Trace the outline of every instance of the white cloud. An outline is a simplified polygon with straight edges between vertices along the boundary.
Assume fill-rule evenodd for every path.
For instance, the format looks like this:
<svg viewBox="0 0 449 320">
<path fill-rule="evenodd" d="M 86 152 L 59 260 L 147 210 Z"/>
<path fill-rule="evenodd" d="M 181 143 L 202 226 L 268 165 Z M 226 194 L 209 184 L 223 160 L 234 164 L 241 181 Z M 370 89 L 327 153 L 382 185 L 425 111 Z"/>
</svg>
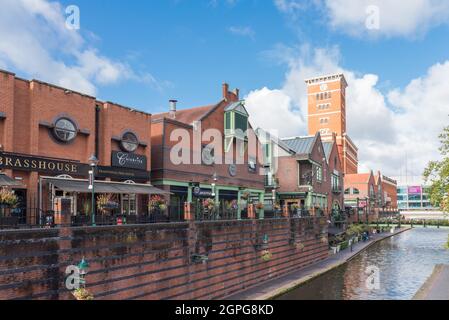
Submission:
<svg viewBox="0 0 449 320">
<path fill-rule="evenodd" d="M 275 90 L 264 89 L 251 91 L 247 100 L 248 109 L 257 124 L 267 130 L 278 129 L 281 136 L 303 135 L 307 134 L 306 124 L 307 102 L 305 78 L 337 72 L 344 72 L 349 85 L 347 92 L 347 129 L 349 135 L 359 148 L 360 170 L 365 171 L 369 169 L 381 171 L 389 176 L 398 176 L 405 173 L 405 162 L 408 157 L 408 174 L 420 175 L 428 161 L 439 157 L 438 150 L 438 136 L 444 126 L 449 124 L 449 89 L 449 61 L 432 66 L 423 77 L 412 80 L 405 88 L 392 90 L 384 94 L 377 88 L 379 77 L 373 74 L 360 75 L 353 71 L 340 68 L 338 48 L 312 50 L 306 46 L 295 48 L 278 46 L 269 56 L 275 57 L 277 52 L 277 60 L 289 65 L 282 88 Z M 255 114 L 261 110 L 266 110 L 267 112 Z"/>
<path fill-rule="evenodd" d="M 286 94 L 283 90 L 271 90 L 265 87 L 264 88 L 250 92 L 246 98 L 246 102 L 245 105 L 251 116 L 250 120 L 253 127 L 258 128 L 260 127 L 265 129 L 269 132 L 276 129 L 280 136 L 292 136 L 297 134 L 306 130 L 306 122 L 303 117 L 298 108 L 294 106 L 292 98 Z"/>
<path fill-rule="evenodd" d="M 255 32 L 251 27 L 247 26 L 232 26 L 228 28 L 229 32 L 230 32 L 235 35 L 246 37 L 248 37 L 254 40 L 255 36 Z"/>
<path fill-rule="evenodd" d="M 392 37 L 396 36 L 411 37 L 422 35 L 431 28 L 448 22 L 449 16 L 449 2 L 446 0 L 406 0 L 408 1 L 390 0 L 311 0 L 307 1 L 297 0 L 274 0 L 274 3 L 279 11 L 287 15 L 291 18 L 295 19 L 308 8 L 312 7 L 317 8 L 325 18 L 323 21 L 327 21 L 328 26 L 337 31 L 356 36 L 364 36 L 368 35 L 376 37 L 381 36 Z M 367 23 L 378 20 L 379 28 L 367 28 Z"/>
<path fill-rule="evenodd" d="M 123 62 L 113 60 L 101 54 L 89 45 L 88 40 L 89 36 L 85 37 L 78 31 L 68 29 L 65 24 L 65 9 L 57 2 L 50 2 L 46 0 L 2 0 L 0 15 L 0 67 L 22 72 L 29 76 L 33 77 L 91 95 L 97 95 L 97 85 L 106 85 L 113 84 L 125 79 L 148 83 L 157 87 L 157 83 L 150 74 L 136 74 L 130 66 Z"/>
</svg>

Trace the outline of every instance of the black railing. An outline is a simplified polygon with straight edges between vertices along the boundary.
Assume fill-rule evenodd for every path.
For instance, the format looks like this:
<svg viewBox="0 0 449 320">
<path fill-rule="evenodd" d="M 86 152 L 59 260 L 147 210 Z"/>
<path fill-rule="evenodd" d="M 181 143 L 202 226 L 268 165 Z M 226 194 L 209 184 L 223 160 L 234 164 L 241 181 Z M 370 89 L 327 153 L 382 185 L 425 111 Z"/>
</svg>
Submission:
<svg viewBox="0 0 449 320">
<path fill-rule="evenodd" d="M 205 207 L 201 205 L 193 208 L 195 215 L 195 220 L 200 221 L 204 221 L 225 220 L 236 220 L 238 217 L 238 208 L 211 207 Z"/>
<path fill-rule="evenodd" d="M 0 229 L 22 229 L 29 228 L 38 227 L 45 224 L 45 220 L 47 213 L 43 212 L 36 208 L 25 208 L 23 207 L 15 208 L 0 206 Z"/>
<path fill-rule="evenodd" d="M 282 218 L 282 210 L 280 209 L 274 209 L 269 207 L 264 209 L 264 217 L 267 219 L 271 219 Z"/>
</svg>

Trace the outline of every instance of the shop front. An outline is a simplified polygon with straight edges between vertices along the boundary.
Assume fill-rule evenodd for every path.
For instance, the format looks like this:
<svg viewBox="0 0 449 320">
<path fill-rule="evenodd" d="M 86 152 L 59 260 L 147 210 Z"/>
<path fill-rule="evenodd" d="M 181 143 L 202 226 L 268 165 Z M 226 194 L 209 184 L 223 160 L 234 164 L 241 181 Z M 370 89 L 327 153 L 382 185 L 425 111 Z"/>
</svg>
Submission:
<svg viewBox="0 0 449 320">
<path fill-rule="evenodd" d="M 51 206 L 51 210 L 54 214 L 56 224 L 87 225 L 91 223 L 96 224 L 120 224 L 146 222 L 155 222 L 159 219 L 153 218 L 150 203 L 150 197 L 156 195 L 167 195 L 168 193 L 164 191 L 147 184 L 136 183 L 131 181 L 119 182 L 95 180 L 75 179 L 68 177 L 41 177 L 41 188 L 48 190 L 48 202 Z M 48 212 L 46 209 L 41 212 Z"/>
<path fill-rule="evenodd" d="M 0 175 L 0 185 L 3 195 L 15 198 L 13 203 L 2 205 L 8 209 L 2 211 L 2 219 L 13 225 L 36 225 L 51 224 L 57 222 L 53 216 L 60 213 L 63 207 L 65 216 L 70 216 L 74 223 L 92 220 L 92 215 L 105 216 L 105 223 L 108 218 L 123 216 L 137 221 L 137 217 L 148 217 L 151 213 L 150 198 L 154 195 L 168 196 L 168 192 L 155 188 L 146 182 L 150 180 L 149 172 L 134 168 L 120 167 L 94 166 L 74 161 L 30 155 L 4 152 L 0 152 L 0 169 L 4 170 Z M 89 180 L 91 169 L 94 168 L 94 189 L 91 188 L 92 184 Z"/>
<path fill-rule="evenodd" d="M 155 185 L 170 193 L 169 198 L 169 204 L 170 212 L 174 215 L 184 212 L 184 203 L 192 203 L 192 209 L 195 213 L 196 220 L 225 220 L 244 219 L 248 218 L 248 205 L 253 204 L 263 203 L 264 192 L 260 190 L 231 186 L 219 185 L 196 182 L 185 182 L 169 180 L 155 181 Z M 262 208 L 258 210 L 258 217 L 263 218 L 264 209 Z"/>
<path fill-rule="evenodd" d="M 306 216 L 317 213 L 327 210 L 327 196 L 322 194 L 311 192 L 285 192 L 278 195 L 281 207 L 288 206 L 291 215 L 295 215 Z"/>
</svg>

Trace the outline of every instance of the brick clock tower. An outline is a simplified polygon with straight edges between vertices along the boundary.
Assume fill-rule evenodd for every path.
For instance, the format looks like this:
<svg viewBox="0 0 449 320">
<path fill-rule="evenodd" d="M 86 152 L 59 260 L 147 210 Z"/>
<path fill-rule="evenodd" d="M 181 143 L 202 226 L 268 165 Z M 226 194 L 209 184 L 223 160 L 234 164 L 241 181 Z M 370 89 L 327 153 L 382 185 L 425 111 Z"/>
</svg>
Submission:
<svg viewBox="0 0 449 320">
<path fill-rule="evenodd" d="M 328 141 L 333 139 L 333 134 L 335 134 L 340 157 L 345 174 L 354 174 L 358 173 L 358 149 L 348 136 L 346 130 L 346 89 L 348 86 L 343 74 L 335 74 L 307 79 L 306 83 L 308 87 L 308 125 L 309 135 L 315 135 L 318 130 L 321 134 L 323 141 Z"/>
</svg>

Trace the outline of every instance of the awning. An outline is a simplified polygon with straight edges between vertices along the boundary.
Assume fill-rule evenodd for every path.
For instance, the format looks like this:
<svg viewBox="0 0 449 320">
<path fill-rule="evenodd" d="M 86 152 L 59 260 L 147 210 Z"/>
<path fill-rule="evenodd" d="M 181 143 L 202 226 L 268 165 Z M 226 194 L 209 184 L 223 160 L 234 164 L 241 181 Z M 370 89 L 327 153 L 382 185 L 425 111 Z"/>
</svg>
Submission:
<svg viewBox="0 0 449 320">
<path fill-rule="evenodd" d="M 171 193 L 160 189 L 147 184 L 124 183 L 120 182 L 115 182 L 95 181 L 94 185 L 94 189 L 95 193 L 103 193 L 126 194 L 154 194 L 167 195 Z M 57 188 L 67 192 L 90 193 L 93 191 L 89 189 L 89 184 L 88 180 L 70 179 L 56 178 L 52 178 L 42 177 L 45 182 L 53 184 Z"/>
<path fill-rule="evenodd" d="M 23 185 L 19 182 L 11 178 L 5 174 L 4 173 L 0 173 L 0 187 L 9 186 L 20 186 Z"/>
</svg>

